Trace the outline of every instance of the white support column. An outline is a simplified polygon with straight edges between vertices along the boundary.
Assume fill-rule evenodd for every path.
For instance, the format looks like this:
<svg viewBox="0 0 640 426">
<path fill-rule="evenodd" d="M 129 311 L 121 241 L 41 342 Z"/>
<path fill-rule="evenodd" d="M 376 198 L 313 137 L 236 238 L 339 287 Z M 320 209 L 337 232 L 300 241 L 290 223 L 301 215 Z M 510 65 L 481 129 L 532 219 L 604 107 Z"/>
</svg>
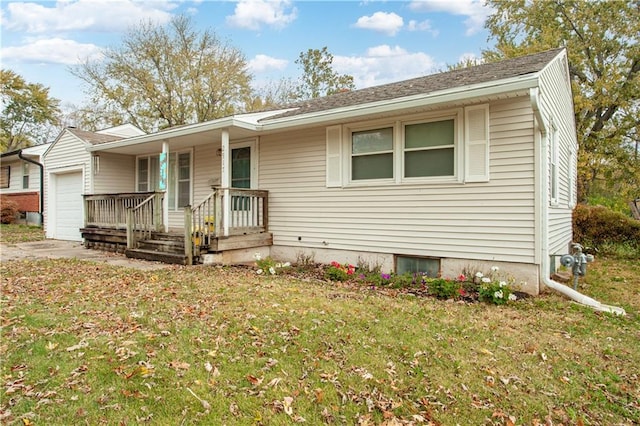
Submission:
<svg viewBox="0 0 640 426">
<path fill-rule="evenodd" d="M 165 191 L 165 194 L 163 198 L 163 214 L 164 232 L 168 232 L 169 228 L 169 194 L 168 181 L 169 169 L 168 171 L 169 163 L 169 145 L 168 141 L 163 141 L 162 146 L 162 152 L 160 164 L 160 177 L 159 181 L 161 190 Z"/>
<path fill-rule="evenodd" d="M 230 187 L 230 159 L 229 136 L 228 130 L 224 129 L 221 135 L 221 185 L 223 192 L 222 221 L 223 236 L 229 236 L 229 221 L 231 212 Z"/>
</svg>

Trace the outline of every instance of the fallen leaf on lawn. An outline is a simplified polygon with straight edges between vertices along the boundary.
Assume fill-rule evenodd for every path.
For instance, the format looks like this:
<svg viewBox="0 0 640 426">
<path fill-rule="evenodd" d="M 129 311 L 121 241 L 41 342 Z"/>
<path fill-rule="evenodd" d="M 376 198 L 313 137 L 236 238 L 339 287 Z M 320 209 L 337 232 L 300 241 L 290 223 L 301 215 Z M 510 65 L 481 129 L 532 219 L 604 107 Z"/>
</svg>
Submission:
<svg viewBox="0 0 640 426">
<path fill-rule="evenodd" d="M 205 370 L 210 373 L 213 371 L 213 367 L 210 362 L 207 361 L 204 365 Z"/>
<path fill-rule="evenodd" d="M 247 379 L 251 384 L 255 386 L 259 386 L 262 382 L 265 379 L 263 378 L 256 378 L 255 376 L 251 375 L 246 375 Z"/>
<path fill-rule="evenodd" d="M 168 364 L 170 368 L 172 368 L 178 370 L 187 370 L 190 368 L 190 364 L 185 362 L 177 361 L 173 361 Z"/>
<path fill-rule="evenodd" d="M 77 344 L 66 348 L 66 351 L 70 351 L 69 352 L 88 347 L 88 343 L 86 341 L 82 340 Z"/>
<path fill-rule="evenodd" d="M 46 349 L 50 351 L 55 349 L 58 345 L 57 343 L 48 342 L 46 346 Z"/>
<path fill-rule="evenodd" d="M 202 399 L 195 394 L 190 388 L 186 388 L 188 392 L 190 392 L 202 405 L 204 409 L 208 412 L 211 408 L 211 406 L 206 400 Z"/>
<path fill-rule="evenodd" d="M 284 411 L 287 415 L 291 416 L 293 413 L 292 405 L 293 401 L 293 398 L 291 397 L 284 397 L 283 399 L 283 403 Z"/>
</svg>

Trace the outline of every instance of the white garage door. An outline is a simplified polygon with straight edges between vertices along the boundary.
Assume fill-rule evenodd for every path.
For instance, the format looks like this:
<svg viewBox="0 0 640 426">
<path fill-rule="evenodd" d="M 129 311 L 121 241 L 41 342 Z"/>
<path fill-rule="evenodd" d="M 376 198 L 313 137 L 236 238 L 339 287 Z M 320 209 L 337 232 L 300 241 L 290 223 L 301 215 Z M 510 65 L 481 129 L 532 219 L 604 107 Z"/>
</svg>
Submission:
<svg viewBox="0 0 640 426">
<path fill-rule="evenodd" d="M 73 240 L 77 241 L 81 240 L 81 235 L 79 229 L 84 226 L 82 188 L 82 172 L 59 174 L 56 176 L 55 189 L 55 239 L 66 240 Z"/>
</svg>

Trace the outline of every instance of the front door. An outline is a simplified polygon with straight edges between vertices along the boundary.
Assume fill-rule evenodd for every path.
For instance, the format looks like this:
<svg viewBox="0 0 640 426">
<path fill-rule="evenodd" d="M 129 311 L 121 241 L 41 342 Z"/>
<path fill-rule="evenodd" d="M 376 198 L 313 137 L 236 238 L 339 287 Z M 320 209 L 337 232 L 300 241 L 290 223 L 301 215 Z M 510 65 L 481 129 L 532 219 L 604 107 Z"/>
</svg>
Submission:
<svg viewBox="0 0 640 426">
<path fill-rule="evenodd" d="M 231 188 L 242 189 L 252 189 L 255 181 L 254 164 L 252 156 L 254 143 L 239 144 L 231 147 Z M 232 194 L 231 201 L 231 218 L 230 226 L 233 228 L 244 228 L 252 226 L 253 214 L 252 197 L 241 193 Z"/>
</svg>

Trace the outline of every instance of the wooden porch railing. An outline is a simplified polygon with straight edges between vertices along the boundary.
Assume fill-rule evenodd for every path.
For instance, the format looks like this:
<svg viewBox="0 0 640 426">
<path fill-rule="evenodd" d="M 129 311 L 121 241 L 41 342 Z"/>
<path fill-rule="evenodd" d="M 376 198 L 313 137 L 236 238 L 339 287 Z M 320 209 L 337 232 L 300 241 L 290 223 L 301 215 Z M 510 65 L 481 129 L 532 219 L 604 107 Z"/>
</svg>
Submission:
<svg viewBox="0 0 640 426">
<path fill-rule="evenodd" d="M 152 193 L 143 201 L 134 207 L 127 208 L 126 213 L 127 249 L 137 248 L 137 242 L 146 239 L 151 239 L 153 232 L 159 232 L 163 230 L 162 209 L 162 200 L 165 193 Z"/>
<path fill-rule="evenodd" d="M 228 236 L 264 232 L 268 231 L 268 191 L 233 188 L 226 190 L 221 188 L 217 188 L 195 207 L 185 206 L 185 254 L 188 259 L 188 265 L 192 263 L 193 256 L 198 256 L 202 248 L 207 247 L 214 238 Z M 224 212 L 224 201 L 225 193 L 229 193 L 230 201 L 230 211 Z M 228 235 L 225 235 L 223 227 L 223 215 L 227 215 Z"/>
<path fill-rule="evenodd" d="M 157 223 L 162 223 L 162 205 L 161 201 L 164 194 L 163 192 L 140 192 L 138 193 L 93 194 L 84 195 L 85 215 L 85 227 L 94 227 L 118 229 L 126 229 L 126 213 L 128 208 L 133 208 L 139 205 L 151 196 L 156 197 L 159 201 L 156 206 Z"/>
</svg>

